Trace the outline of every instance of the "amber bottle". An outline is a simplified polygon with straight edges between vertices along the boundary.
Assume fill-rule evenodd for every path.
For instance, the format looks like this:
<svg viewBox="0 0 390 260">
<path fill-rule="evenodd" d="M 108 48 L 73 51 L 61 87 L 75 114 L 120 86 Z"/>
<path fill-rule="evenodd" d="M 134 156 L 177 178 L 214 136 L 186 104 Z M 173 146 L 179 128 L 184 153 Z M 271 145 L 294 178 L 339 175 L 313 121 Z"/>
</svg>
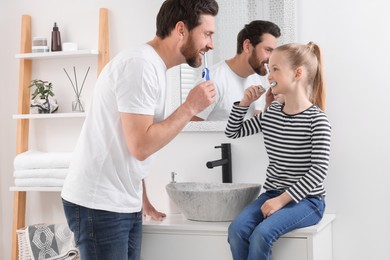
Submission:
<svg viewBox="0 0 390 260">
<path fill-rule="evenodd" d="M 62 46 L 61 42 L 60 31 L 58 29 L 56 22 L 55 22 L 53 27 L 51 43 L 51 50 L 52 52 L 57 51 L 62 51 Z"/>
</svg>

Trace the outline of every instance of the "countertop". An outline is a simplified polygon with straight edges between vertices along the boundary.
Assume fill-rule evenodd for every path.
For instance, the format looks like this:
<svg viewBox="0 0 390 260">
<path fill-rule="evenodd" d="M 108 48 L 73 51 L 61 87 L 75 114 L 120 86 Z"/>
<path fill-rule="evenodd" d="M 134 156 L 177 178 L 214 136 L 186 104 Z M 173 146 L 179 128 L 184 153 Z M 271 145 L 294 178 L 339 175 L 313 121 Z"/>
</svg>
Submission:
<svg viewBox="0 0 390 260">
<path fill-rule="evenodd" d="M 167 214 L 167 217 L 160 221 L 154 221 L 149 218 L 145 218 L 143 224 L 143 232 L 146 233 L 174 234 L 186 234 L 217 235 L 226 236 L 227 232 L 230 222 L 208 222 L 187 220 L 182 214 Z M 299 229 L 295 230 L 283 235 L 283 237 L 306 237 L 312 235 L 319 232 L 331 223 L 335 218 L 335 214 L 325 214 L 322 220 L 318 224 L 304 228 Z"/>
</svg>

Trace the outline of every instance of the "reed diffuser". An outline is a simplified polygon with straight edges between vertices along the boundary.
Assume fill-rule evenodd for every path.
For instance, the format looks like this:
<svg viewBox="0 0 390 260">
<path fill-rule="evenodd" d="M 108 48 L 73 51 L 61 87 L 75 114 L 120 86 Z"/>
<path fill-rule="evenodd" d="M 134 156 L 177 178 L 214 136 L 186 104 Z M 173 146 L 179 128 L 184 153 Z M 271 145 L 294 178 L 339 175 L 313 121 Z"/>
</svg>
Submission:
<svg viewBox="0 0 390 260">
<path fill-rule="evenodd" d="M 72 112 L 85 112 L 83 101 L 80 99 L 81 95 L 84 85 L 86 79 L 90 69 L 90 67 L 89 66 L 85 75 L 82 83 L 80 88 L 79 89 L 77 78 L 76 71 L 75 67 L 73 67 L 74 77 L 74 81 L 76 82 L 73 82 L 65 68 L 63 68 L 64 71 L 68 78 L 71 83 L 73 90 L 75 94 L 75 99 L 76 100 L 72 101 Z"/>
</svg>

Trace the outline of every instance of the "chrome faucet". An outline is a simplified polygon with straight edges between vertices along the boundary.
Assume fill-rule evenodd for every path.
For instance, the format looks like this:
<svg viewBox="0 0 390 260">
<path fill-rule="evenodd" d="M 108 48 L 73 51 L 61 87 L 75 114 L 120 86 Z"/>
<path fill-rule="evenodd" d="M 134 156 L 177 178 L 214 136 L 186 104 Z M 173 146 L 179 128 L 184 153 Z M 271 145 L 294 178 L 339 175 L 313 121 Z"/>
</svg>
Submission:
<svg viewBox="0 0 390 260">
<path fill-rule="evenodd" d="M 218 166 L 222 166 L 222 182 L 225 183 L 232 183 L 232 172 L 231 151 L 231 144 L 229 143 L 223 143 L 219 146 L 215 146 L 215 148 L 221 148 L 221 153 L 222 157 L 220 160 L 210 161 L 206 163 L 206 166 L 210 169 Z"/>
</svg>

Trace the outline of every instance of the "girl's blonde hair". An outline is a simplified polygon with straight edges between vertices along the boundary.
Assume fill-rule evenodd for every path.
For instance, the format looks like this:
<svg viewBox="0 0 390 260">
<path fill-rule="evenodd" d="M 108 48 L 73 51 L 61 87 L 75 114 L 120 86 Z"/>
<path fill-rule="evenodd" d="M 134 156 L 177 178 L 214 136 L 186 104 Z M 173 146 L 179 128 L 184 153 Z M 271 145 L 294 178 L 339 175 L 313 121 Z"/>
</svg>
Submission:
<svg viewBox="0 0 390 260">
<path fill-rule="evenodd" d="M 326 98 L 324 77 L 323 72 L 322 58 L 321 51 L 318 45 L 310 41 L 307 45 L 300 44 L 296 44 L 292 43 L 283 45 L 276 48 L 275 51 L 281 51 L 285 53 L 292 69 L 295 69 L 301 66 L 303 66 L 307 69 L 308 73 L 307 78 L 308 83 L 311 87 L 311 89 L 308 89 L 308 94 L 311 102 L 316 105 L 322 110 L 325 111 L 325 98 Z"/>
</svg>

